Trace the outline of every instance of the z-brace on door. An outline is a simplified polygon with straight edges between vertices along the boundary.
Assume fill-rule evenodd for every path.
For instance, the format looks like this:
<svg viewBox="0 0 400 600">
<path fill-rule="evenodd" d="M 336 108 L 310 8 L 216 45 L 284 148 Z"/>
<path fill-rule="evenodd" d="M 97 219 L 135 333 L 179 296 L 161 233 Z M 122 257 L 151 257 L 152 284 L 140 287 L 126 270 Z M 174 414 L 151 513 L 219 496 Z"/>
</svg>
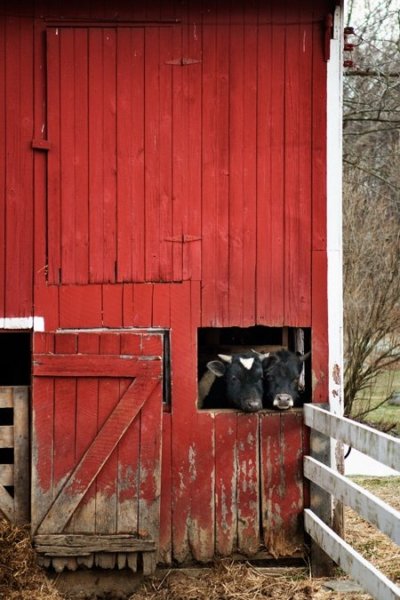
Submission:
<svg viewBox="0 0 400 600">
<path fill-rule="evenodd" d="M 174 63 L 174 58 L 181 55 L 181 31 L 173 26 L 163 27 L 76 27 L 49 27 L 47 34 L 48 188 L 47 240 L 48 244 L 48 283 L 75 284 L 129 282 L 170 282 L 199 277 L 200 219 L 189 200 L 187 156 L 191 153 L 184 124 L 191 103 L 182 91 L 189 74 Z"/>
<path fill-rule="evenodd" d="M 144 572 L 150 572 L 155 568 L 159 522 L 162 399 L 162 334 L 137 332 L 74 332 L 70 333 L 38 333 L 34 334 L 33 397 L 32 507 L 32 528 L 36 550 L 59 570 L 70 566 L 71 560 L 90 567 L 94 564 L 108 568 L 129 566 L 136 571 L 137 553 L 142 552 Z"/>
</svg>

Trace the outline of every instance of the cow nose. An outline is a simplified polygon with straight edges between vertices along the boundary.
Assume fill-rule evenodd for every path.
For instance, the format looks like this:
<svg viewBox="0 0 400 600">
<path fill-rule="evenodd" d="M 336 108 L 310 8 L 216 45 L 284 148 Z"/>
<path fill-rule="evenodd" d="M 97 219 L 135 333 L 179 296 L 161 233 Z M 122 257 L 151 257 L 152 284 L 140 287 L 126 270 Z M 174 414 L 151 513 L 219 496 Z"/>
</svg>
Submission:
<svg viewBox="0 0 400 600">
<path fill-rule="evenodd" d="M 293 407 L 293 399 L 291 395 L 290 394 L 280 393 L 282 394 L 277 394 L 274 399 L 273 405 L 282 410 L 284 410 Z"/>
<path fill-rule="evenodd" d="M 255 412 L 262 409 L 262 404 L 261 400 L 257 399 L 248 399 L 246 403 L 246 407 L 248 412 Z"/>
</svg>

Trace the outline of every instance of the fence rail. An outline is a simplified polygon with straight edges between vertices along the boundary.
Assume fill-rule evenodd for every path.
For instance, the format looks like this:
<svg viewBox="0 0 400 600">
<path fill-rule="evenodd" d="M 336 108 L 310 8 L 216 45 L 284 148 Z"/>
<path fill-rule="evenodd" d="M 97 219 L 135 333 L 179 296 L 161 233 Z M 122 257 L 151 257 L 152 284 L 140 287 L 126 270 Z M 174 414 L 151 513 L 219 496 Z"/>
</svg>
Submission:
<svg viewBox="0 0 400 600">
<path fill-rule="evenodd" d="M 0 391 L 0 517 L 4 515 L 9 521 L 19 524 L 27 523 L 29 519 L 30 498 L 29 489 L 29 388 L 24 386 L 7 387 L 1 386 Z M 10 411 L 13 415 L 10 420 Z"/>
<path fill-rule="evenodd" d="M 338 500 L 352 508 L 400 546 L 400 512 L 342 475 L 310 456 L 305 456 L 304 461 L 304 476 L 319 486 Z M 392 600 L 400 598 L 400 588 L 359 554 L 310 509 L 305 509 L 305 530 L 325 553 L 377 600 Z M 305 405 L 304 410 L 305 424 L 313 430 L 350 445 L 363 453 L 400 472 L 400 440 L 343 417 L 338 417 L 315 405 Z"/>
</svg>

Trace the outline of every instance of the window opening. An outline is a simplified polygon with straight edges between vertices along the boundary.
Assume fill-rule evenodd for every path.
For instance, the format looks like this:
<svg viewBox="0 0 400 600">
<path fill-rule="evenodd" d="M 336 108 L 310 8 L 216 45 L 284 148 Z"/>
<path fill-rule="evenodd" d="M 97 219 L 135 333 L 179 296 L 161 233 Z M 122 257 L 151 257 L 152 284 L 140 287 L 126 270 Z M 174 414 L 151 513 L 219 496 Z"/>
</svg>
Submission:
<svg viewBox="0 0 400 600">
<path fill-rule="evenodd" d="M 303 355 L 311 350 L 311 328 L 253 326 L 248 328 L 233 327 L 223 328 L 217 328 L 207 327 L 198 329 L 198 408 L 202 410 L 234 408 L 226 397 L 226 387 L 222 377 L 217 377 L 206 367 L 210 361 L 218 360 L 218 354 L 229 355 L 254 351 L 262 354 L 269 353 L 275 353 L 280 350 L 284 349 L 294 352 L 298 352 Z M 311 377 L 311 360 L 306 360 L 299 381 L 302 392 L 302 401 L 310 401 Z"/>
</svg>

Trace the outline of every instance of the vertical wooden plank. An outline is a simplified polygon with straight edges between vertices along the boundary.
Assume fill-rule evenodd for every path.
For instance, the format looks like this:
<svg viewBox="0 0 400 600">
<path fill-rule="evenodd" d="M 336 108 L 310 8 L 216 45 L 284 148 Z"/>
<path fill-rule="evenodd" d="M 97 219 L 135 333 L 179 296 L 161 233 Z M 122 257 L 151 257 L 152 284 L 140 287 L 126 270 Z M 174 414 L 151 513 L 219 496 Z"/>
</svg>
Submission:
<svg viewBox="0 0 400 600">
<path fill-rule="evenodd" d="M 155 540 L 158 545 L 160 522 L 160 510 L 161 464 L 162 404 L 162 389 L 161 380 L 156 387 L 142 408 L 140 423 L 140 460 L 138 506 L 138 530 L 140 534 Z"/>
<path fill-rule="evenodd" d="M 171 423 L 171 414 L 163 413 L 162 424 L 162 440 L 161 483 L 160 510 L 160 527 L 158 557 L 158 562 L 165 564 L 171 564 L 172 560 L 172 446 Z"/>
<path fill-rule="evenodd" d="M 47 118 L 48 135 L 52 142 L 53 148 L 48 157 L 48 204 L 47 213 L 48 223 L 47 227 L 48 253 L 48 282 L 53 283 L 59 283 L 61 263 L 61 191 L 60 168 L 61 156 L 60 139 L 61 135 L 60 128 L 61 124 L 60 119 L 60 49 L 61 39 L 57 28 L 48 28 L 47 33 Z"/>
<path fill-rule="evenodd" d="M 71 472 L 75 464 L 76 413 L 77 405 L 76 395 L 77 391 L 76 378 L 67 378 L 62 377 L 54 379 L 54 426 L 53 433 L 54 437 L 53 456 L 53 493 L 57 494 L 65 479 Z M 77 351 L 77 336 L 74 334 L 64 334 L 66 335 L 55 336 L 55 352 L 63 354 L 75 354 Z"/>
<path fill-rule="evenodd" d="M 89 123 L 88 141 L 89 145 L 89 229 L 90 233 L 89 240 L 89 283 L 103 281 L 103 268 L 105 248 L 104 243 L 104 180 L 103 149 L 105 142 L 104 126 L 98 126 L 104 122 L 104 110 L 103 101 L 105 85 L 102 61 L 100 59 L 103 55 L 103 33 L 101 28 L 90 28 L 88 41 L 89 65 L 88 81 Z"/>
<path fill-rule="evenodd" d="M 244 120 L 245 124 L 243 135 L 243 145 L 246 150 L 243 157 L 243 246 L 244 250 L 243 263 L 243 277 L 242 281 L 243 293 L 243 311 L 241 323 L 243 327 L 253 325 L 256 321 L 256 290 L 257 241 L 257 71 L 258 67 L 257 58 L 258 39 L 257 16 L 257 5 L 254 1 L 245 3 L 244 21 L 243 58 L 243 98 Z"/>
<path fill-rule="evenodd" d="M 281 451 L 283 467 L 282 471 L 284 479 L 284 499 L 281 506 L 281 513 L 284 523 L 284 534 L 287 542 L 286 549 L 286 555 L 291 555 L 302 551 L 304 542 L 304 534 L 302 520 L 304 507 L 303 488 L 303 430 L 302 426 L 303 418 L 301 411 L 289 411 L 281 415 Z"/>
<path fill-rule="evenodd" d="M 280 326 L 284 325 L 284 200 L 284 113 L 282 103 L 284 97 L 285 51 L 286 32 L 284 24 L 274 24 L 277 20 L 276 13 L 281 9 L 276 4 L 271 7 L 263 6 L 260 10 L 259 21 L 258 55 L 257 154 L 257 317 L 259 323 Z"/>
<path fill-rule="evenodd" d="M 104 83 L 103 108 L 103 121 L 104 143 L 102 160 L 104 193 L 103 218 L 103 242 L 104 246 L 103 263 L 103 273 L 102 282 L 114 282 L 116 275 L 116 248 L 117 244 L 116 239 L 117 234 L 116 229 L 117 216 L 116 195 L 116 174 L 117 170 L 116 155 L 116 29 L 107 28 L 103 30 L 103 79 Z"/>
<path fill-rule="evenodd" d="M 243 233 L 244 225 L 243 217 L 244 167 L 244 152 L 249 150 L 243 148 L 245 127 L 244 118 L 244 37 L 243 10 L 241 6 L 236 6 L 231 9 L 228 37 L 229 51 L 229 161 L 230 167 L 228 180 L 229 184 L 229 230 L 228 235 L 229 261 L 228 302 L 229 322 L 242 326 L 244 294 L 248 291 L 243 289 L 243 284 L 245 264 L 245 253 Z M 246 196 L 246 202 L 251 202 L 251 198 Z M 246 268 L 251 268 L 250 260 Z"/>
<path fill-rule="evenodd" d="M 77 462 L 79 461 L 97 434 L 98 416 L 98 381 L 95 377 L 77 378 L 77 402 L 75 452 Z M 76 532 L 95 533 L 96 495 L 96 484 L 93 483 L 80 503 L 67 526 L 66 531 Z M 88 355 L 99 354 L 99 334 L 91 333 L 80 333 L 78 337 L 78 353 Z M 91 568 L 93 564 L 93 555 L 79 559 L 81 565 Z"/>
<path fill-rule="evenodd" d="M 183 244 L 183 256 L 182 279 L 201 280 L 201 206 L 202 169 L 201 160 L 202 118 L 201 114 L 202 108 L 202 35 L 201 22 L 202 16 L 200 3 L 188 3 L 187 25 L 184 31 L 183 49 L 185 55 L 197 62 L 191 63 L 190 68 L 182 69 L 185 80 L 185 94 L 187 123 L 184 127 L 187 138 L 186 144 L 188 149 L 186 156 L 188 163 L 187 173 L 184 173 L 187 187 L 187 197 L 191 202 L 186 204 L 183 214 L 183 231 L 194 237 L 193 241 Z"/>
<path fill-rule="evenodd" d="M 145 267 L 145 280 L 150 281 L 158 281 L 160 277 L 160 207 L 159 203 L 160 191 L 160 96 L 159 65 L 160 47 L 160 28 L 146 28 L 145 33 L 145 80 L 146 84 L 145 107 L 145 201 L 146 208 L 145 219 L 145 235 L 146 245 L 145 254 L 146 258 Z"/>
<path fill-rule="evenodd" d="M 327 258 L 326 249 L 327 239 L 326 224 L 327 220 L 326 213 L 326 126 L 326 63 L 323 54 L 320 29 L 316 23 L 313 28 L 313 61 L 312 98 L 313 106 L 312 129 L 312 159 L 313 163 L 312 176 L 313 202 L 312 209 L 313 219 L 312 226 L 313 244 L 312 261 L 312 360 L 313 402 L 327 402 L 329 377 L 328 368 L 328 354 L 327 271 Z"/>
<path fill-rule="evenodd" d="M 189 483 L 191 490 L 191 504 L 189 534 L 189 542 L 193 558 L 201 562 L 207 562 L 213 559 L 215 549 L 214 545 L 215 541 L 215 459 L 214 414 L 204 412 L 198 413 L 192 433 L 192 441 L 189 447 Z"/>
<path fill-rule="evenodd" d="M 33 198 L 32 191 L 33 169 L 33 160 L 30 148 L 33 124 L 33 61 L 32 57 L 33 29 L 28 19 L 12 17 L 3 17 L 6 21 L 6 35 L 4 40 L 7 64 L 5 71 L 6 101 L 5 121 L 7 124 L 5 137 L 6 149 L 4 168 L 6 173 L 5 200 L 6 205 L 5 220 L 5 241 L 6 245 L 5 262 L 5 315 L 10 316 L 29 316 L 33 314 L 32 299 L 33 234 Z"/>
<path fill-rule="evenodd" d="M 60 70 L 59 74 L 60 96 L 60 112 L 58 116 L 61 122 L 60 141 L 60 169 L 58 174 L 60 189 L 60 208 L 61 282 L 66 283 L 75 283 L 76 250 L 75 241 L 75 225 L 78 200 L 76 196 L 75 181 L 75 160 L 70 159 L 75 157 L 75 132 L 76 128 L 75 117 L 75 48 L 74 29 L 57 29 L 60 39 Z"/>
<path fill-rule="evenodd" d="M 281 507 L 284 493 L 281 487 L 281 470 L 282 466 L 280 452 L 280 414 L 278 413 L 260 415 L 260 437 L 261 459 L 261 506 L 262 528 L 264 541 L 267 551 L 273 555 L 279 555 L 282 546 L 283 528 L 284 523 L 281 514 Z"/>
<path fill-rule="evenodd" d="M 0 239 L 6 240 L 6 196 L 5 192 L 6 184 L 6 171 L 5 167 L 6 161 L 6 132 L 3 126 L 0 131 Z M 0 122 L 5 124 L 6 104 L 6 80 L 5 76 L 6 64 L 6 57 L 5 44 L 0 44 Z M 6 274 L 5 261 L 5 254 L 6 246 L 4 242 L 0 246 L 0 315 L 2 318 L 5 314 L 5 292 L 6 288 L 5 281 Z M 1 19 L 0 24 L 0 38 L 4 40 L 6 36 L 6 19 Z"/>
<path fill-rule="evenodd" d="M 203 195 L 202 199 L 203 245 L 202 318 L 204 326 L 223 326 L 228 324 L 228 233 L 229 211 L 228 202 L 229 180 L 229 28 L 226 24 L 223 8 L 219 11 L 213 4 L 203 17 L 203 141 Z"/>
<path fill-rule="evenodd" d="M 117 215 L 118 273 L 118 281 L 144 281 L 144 112 L 144 29 L 117 29 L 117 79 L 118 83 L 117 96 L 117 193 L 118 211 Z"/>
<path fill-rule="evenodd" d="M 33 535 L 42 520 L 53 497 L 53 484 L 52 477 L 54 457 L 53 453 L 54 445 L 53 433 L 54 423 L 54 381 L 49 378 L 34 378 L 32 401 L 32 429 L 33 433 L 32 448 L 32 462 L 31 515 L 31 526 Z"/>
<path fill-rule="evenodd" d="M 117 529 L 117 481 L 118 459 L 118 448 L 116 448 L 108 458 L 106 463 L 96 478 L 96 504 L 95 527 L 96 533 L 115 533 Z M 120 385 L 118 379 L 113 378 L 100 378 L 98 392 L 98 431 L 100 429 L 118 403 L 120 396 Z M 120 334 L 110 333 L 101 335 L 100 342 L 100 354 L 120 355 L 121 351 Z M 114 568 L 116 559 L 115 553 L 98 553 L 95 560 L 97 565 L 103 568 Z"/>
<path fill-rule="evenodd" d="M 237 416 L 237 451 L 238 471 L 237 494 L 238 516 L 238 551 L 244 554 L 250 556 L 256 553 L 260 546 L 259 483 L 259 444 L 258 421 L 257 415 L 248 415 L 240 412 Z"/>
<path fill-rule="evenodd" d="M 159 95 L 159 166 L 160 170 L 159 177 L 159 210 L 160 228 L 159 235 L 160 251 L 159 280 L 163 281 L 182 280 L 181 267 L 179 273 L 174 273 L 172 264 L 174 244 L 167 240 L 173 233 L 173 217 L 182 221 L 182 215 L 172 215 L 172 158 L 171 154 L 172 142 L 172 73 L 173 67 L 168 63 L 172 58 L 172 32 L 170 28 L 159 28 L 159 84 L 160 88 Z M 180 251 L 182 254 L 182 244 L 177 245 L 181 247 Z"/>
<path fill-rule="evenodd" d="M 297 12 L 294 8 L 288 14 L 288 19 L 295 19 L 298 25 L 291 25 L 287 37 L 285 72 L 285 161 L 286 165 L 285 188 L 285 324 L 295 326 L 310 325 L 311 249 L 311 95 L 311 61 L 312 35 L 311 28 L 301 23 L 302 7 L 298 6 Z"/>
<path fill-rule="evenodd" d="M 14 418 L 14 517 L 16 525 L 27 524 L 30 520 L 30 470 L 29 466 L 30 450 L 29 425 L 29 387 L 14 387 L 13 392 Z"/>
<path fill-rule="evenodd" d="M 138 505 L 139 485 L 140 463 L 140 431 L 141 415 L 139 414 L 130 426 L 123 437 L 120 441 L 118 451 L 118 466 L 117 519 L 119 532 L 127 532 L 138 531 Z M 139 354 L 139 342 L 138 337 L 128 333 L 123 333 L 121 336 L 121 344 L 120 348 L 121 354 Z M 122 396 L 125 382 L 120 380 L 120 396 Z"/>
<path fill-rule="evenodd" d="M 238 474 L 237 443 L 237 413 L 215 414 L 215 551 L 218 556 L 231 556 L 237 547 L 237 480 Z"/>
<path fill-rule="evenodd" d="M 186 283 L 171 288 L 171 323 L 172 387 L 173 401 L 172 424 L 172 436 L 174 447 L 172 455 L 172 529 L 173 559 L 180 563 L 184 562 L 190 555 L 188 539 L 188 527 L 190 516 L 190 505 L 191 501 L 187 483 L 190 479 L 189 449 L 192 440 L 193 408 L 191 404 L 195 397 L 192 393 L 193 383 L 196 379 L 193 369 L 193 360 L 195 355 L 191 325 L 191 301 L 190 284 Z M 179 370 L 174 369 L 174 365 L 179 363 Z"/>
<path fill-rule="evenodd" d="M 74 33 L 74 103 L 73 107 L 75 128 L 74 133 L 74 161 L 75 195 L 73 201 L 75 205 L 75 218 L 73 233 L 74 238 L 73 245 L 75 249 L 75 259 L 73 283 L 87 284 L 89 280 L 89 241 L 88 170 L 88 86 L 88 29 L 77 29 Z"/>
</svg>

